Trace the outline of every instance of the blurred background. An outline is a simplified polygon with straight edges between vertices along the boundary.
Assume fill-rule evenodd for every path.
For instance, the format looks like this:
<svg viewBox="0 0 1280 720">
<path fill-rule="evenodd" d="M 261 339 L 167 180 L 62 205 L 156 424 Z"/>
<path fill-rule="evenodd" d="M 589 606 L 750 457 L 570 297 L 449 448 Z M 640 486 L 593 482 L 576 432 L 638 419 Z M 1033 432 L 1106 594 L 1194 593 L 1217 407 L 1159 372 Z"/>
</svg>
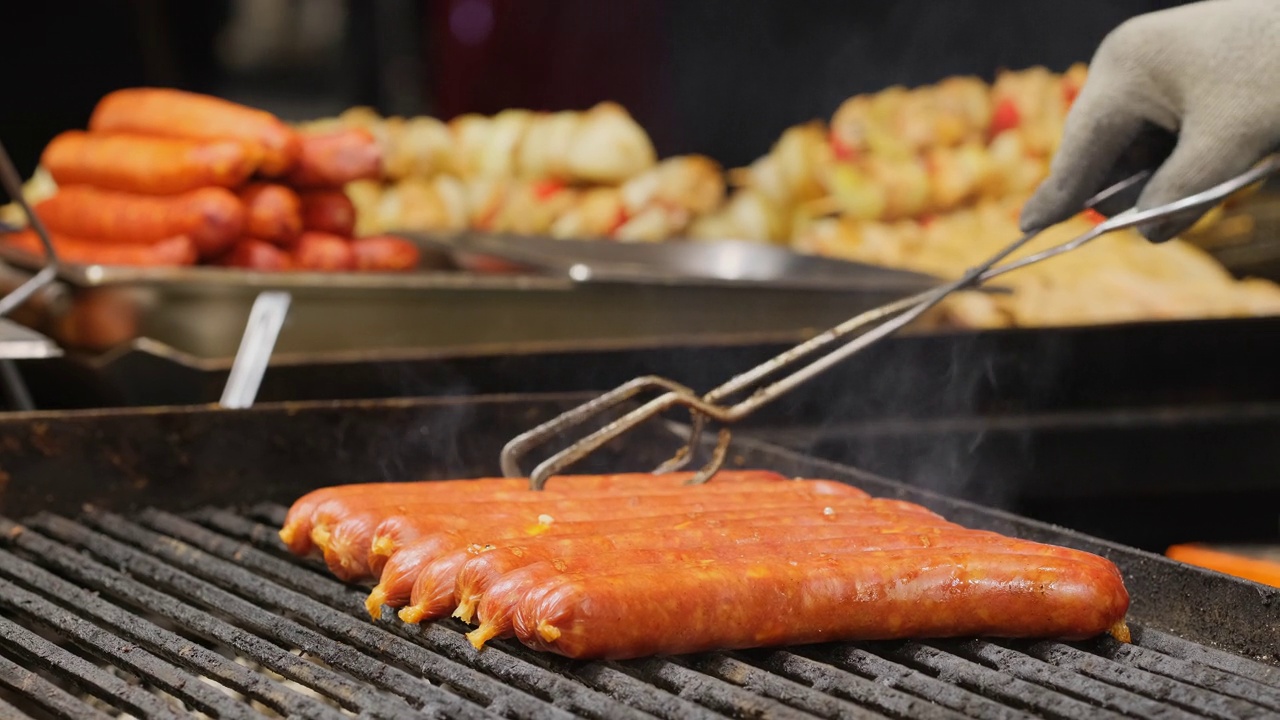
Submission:
<svg viewBox="0 0 1280 720">
<path fill-rule="evenodd" d="M 9 74 L 8 102 L 0 118 L 0 132 L 25 177 L 48 140 L 67 127 L 83 127 L 95 102 L 109 90 L 136 85 L 167 86 L 214 94 L 271 110 L 291 121 L 334 115 L 353 105 L 370 105 L 384 114 L 432 114 L 445 120 L 464 112 L 494 113 L 505 108 L 584 109 L 604 99 L 625 105 L 652 137 L 660 157 L 699 151 L 732 168 L 759 157 L 786 127 L 814 118 L 828 118 L 844 98 L 896 84 L 914 86 L 965 73 L 991 79 L 998 69 L 1043 65 L 1057 72 L 1089 58 L 1104 34 L 1130 16 L 1179 4 L 1170 0 L 947 0 L 608 0 L 48 0 L 3 3 L 0 20 L 10 32 L 1 48 Z"/>
</svg>

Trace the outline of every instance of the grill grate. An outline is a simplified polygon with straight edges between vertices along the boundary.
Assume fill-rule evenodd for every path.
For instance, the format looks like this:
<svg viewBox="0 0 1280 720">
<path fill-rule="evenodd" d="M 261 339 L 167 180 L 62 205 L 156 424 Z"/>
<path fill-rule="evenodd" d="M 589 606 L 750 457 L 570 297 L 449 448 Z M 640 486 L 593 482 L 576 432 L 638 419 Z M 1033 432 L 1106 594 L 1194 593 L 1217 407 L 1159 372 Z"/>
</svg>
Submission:
<svg viewBox="0 0 1280 720">
<path fill-rule="evenodd" d="M 189 717 L 193 711 L 220 718 L 300 717 L 597 718 L 1025 718 L 1232 718 L 1273 717 L 1280 712 L 1280 669 L 1166 634 L 1136 627 L 1133 646 L 1106 639 L 1086 643 L 963 641 L 839 644 L 609 663 L 581 663 L 533 652 L 509 640 L 476 654 L 453 620 L 416 628 L 391 620 L 371 624 L 364 611 L 364 592 L 334 580 L 321 565 L 288 556 L 275 534 L 285 510 L 271 505 L 242 514 L 209 509 L 184 517 L 150 509 L 130 518 L 91 510 L 78 521 L 43 513 L 21 525 L 0 519 L 7 547 L 0 549 L 0 686 L 0 716 L 24 718 Z"/>
</svg>

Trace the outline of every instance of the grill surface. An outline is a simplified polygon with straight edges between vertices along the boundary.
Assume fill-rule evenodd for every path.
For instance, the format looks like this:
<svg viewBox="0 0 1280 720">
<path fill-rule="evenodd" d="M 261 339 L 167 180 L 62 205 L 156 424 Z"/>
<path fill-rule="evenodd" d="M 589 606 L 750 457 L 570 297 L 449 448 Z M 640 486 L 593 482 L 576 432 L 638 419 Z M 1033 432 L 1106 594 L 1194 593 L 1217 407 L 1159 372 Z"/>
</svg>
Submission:
<svg viewBox="0 0 1280 720">
<path fill-rule="evenodd" d="M 77 520 L 41 513 L 20 524 L 0 519 L 0 676 L 0 717 L 189 717 L 193 711 L 224 718 L 295 717 L 604 718 L 823 717 L 961 718 L 1275 717 L 1280 711 L 1280 668 L 1138 626 L 1132 646 L 1105 639 L 1086 643 L 961 641 L 840 644 L 610 663 L 580 663 L 530 651 L 513 642 L 498 642 L 482 653 L 473 652 L 454 621 L 414 628 L 392 619 L 371 624 L 363 608 L 364 592 L 334 580 L 321 565 L 290 557 L 275 535 L 285 508 L 266 504 L 243 513 L 208 508 L 181 516 L 154 509 L 126 515 L 90 510 Z"/>
</svg>

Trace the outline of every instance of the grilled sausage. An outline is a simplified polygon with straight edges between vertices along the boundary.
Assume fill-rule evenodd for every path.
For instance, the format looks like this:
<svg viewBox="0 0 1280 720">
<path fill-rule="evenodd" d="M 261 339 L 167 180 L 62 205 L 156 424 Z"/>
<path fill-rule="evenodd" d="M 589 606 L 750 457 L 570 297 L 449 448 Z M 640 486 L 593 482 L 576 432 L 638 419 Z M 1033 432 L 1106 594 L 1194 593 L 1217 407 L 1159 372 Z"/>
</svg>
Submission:
<svg viewBox="0 0 1280 720">
<path fill-rule="evenodd" d="M 231 191 L 221 188 L 205 188 L 177 195 L 155 196 L 104 190 L 84 185 L 62 186 L 52 197 L 37 204 L 33 209 L 51 232 L 108 243 L 147 244 L 182 235 L 192 238 L 202 259 L 214 257 L 226 251 L 242 234 L 245 218 L 244 206 Z"/>
<path fill-rule="evenodd" d="M 815 506 L 763 508 L 741 512 L 709 513 L 666 528 L 671 533 L 658 537 L 643 528 L 662 527 L 663 518 L 653 518 L 656 522 L 629 521 L 609 534 L 602 527 L 584 528 L 582 534 L 548 535 L 511 541 L 487 540 L 485 549 L 463 567 L 456 581 L 456 616 L 470 623 L 477 602 L 491 584 L 507 572 L 543 560 L 632 549 L 675 548 L 697 544 L 684 534 L 691 529 L 695 531 L 688 537 L 696 537 L 698 531 L 710 534 L 722 533 L 729 538 L 780 540 L 792 535 L 827 535 L 827 528 L 852 526 L 887 531 L 889 527 L 911 525 L 925 529 L 958 527 L 921 508 L 917 511 L 903 510 L 873 498 L 863 503 L 855 501 L 822 507 Z M 416 605 L 429 591 L 421 580 L 411 591 L 411 604 Z"/>
<path fill-rule="evenodd" d="M 351 237 L 354 233 L 356 225 L 356 208 L 351 199 L 341 190 L 318 190 L 301 193 L 302 227 L 307 230 L 333 234 L 343 237 Z"/>
<path fill-rule="evenodd" d="M 850 521 L 849 513 L 857 513 L 857 522 L 878 522 L 885 511 L 872 500 L 868 506 L 861 498 L 832 498 L 815 505 L 810 496 L 800 500 L 782 497 L 761 499 L 753 503 L 742 503 L 740 497 L 724 504 L 707 500 L 693 507 L 680 503 L 640 508 L 584 510 L 580 507 L 556 513 L 553 521 L 547 523 L 548 515 L 537 518 L 507 515 L 489 516 L 477 522 L 458 522 L 457 517 L 446 517 L 444 526 L 474 542 L 487 544 L 528 543 L 532 538 L 593 535 L 641 530 L 677 530 L 688 527 L 713 527 L 754 522 L 770 522 L 792 525 L 842 524 Z M 397 522 L 398 518 L 388 518 L 375 530 L 365 574 L 380 579 L 374 600 L 379 608 L 383 603 L 395 606 L 407 598 L 419 565 L 432 560 L 419 544 L 438 535 L 436 531 L 414 536 L 415 540 L 387 543 L 385 526 Z M 916 515 L 920 521 L 936 521 L 938 517 L 922 509 Z M 363 571 L 348 563 L 339 572 L 350 573 Z M 636 540 L 653 540 L 647 535 Z"/>
<path fill-rule="evenodd" d="M 356 269 L 363 271 L 408 271 L 418 267 L 421 257 L 421 253 L 417 246 L 407 239 L 393 236 L 371 236 L 356 239 L 351 243 L 354 251 Z"/>
<path fill-rule="evenodd" d="M 272 272 L 285 271 L 293 269 L 292 257 L 285 251 L 270 243 L 250 238 L 243 238 L 235 244 L 230 252 L 219 259 L 218 263 L 222 266 Z"/>
<path fill-rule="evenodd" d="M 549 523 L 572 522 L 667 514 L 704 512 L 737 507 L 761 507 L 823 502 L 834 497 L 858 497 L 850 486 L 826 481 L 808 481 L 801 485 L 788 483 L 743 484 L 731 486 L 703 486 L 652 491 L 626 496 L 605 492 L 598 494 L 580 493 L 569 499 L 555 500 L 530 499 L 525 494 L 496 499 L 497 503 L 511 503 L 503 513 L 489 513 L 488 518 L 496 519 L 505 514 L 517 520 L 531 521 L 544 515 Z M 370 574 L 376 577 L 381 557 L 388 557 L 401 547 L 437 528 L 433 515 L 448 512 L 449 508 L 429 505 L 408 507 L 404 513 L 378 513 L 354 517 L 333 528 L 322 548 L 327 559 L 339 563 L 341 570 L 334 569 L 335 574 L 355 572 L 358 578 Z M 366 558 L 355 557 L 362 547 L 367 550 Z M 384 518 L 374 526 L 370 519 L 379 515 Z"/>
<path fill-rule="evenodd" d="M 96 106 L 89 120 L 89 129 L 95 132 L 126 133 L 197 140 L 234 140 L 250 148 L 264 175 L 275 177 L 288 173 L 297 161 L 300 150 L 300 141 L 296 132 L 274 115 L 218 98 L 170 89 L 133 88 L 115 91 L 103 97 Z"/>
<path fill-rule="evenodd" d="M 481 626 L 467 636 L 477 649 L 493 637 L 509 637 L 513 632 L 514 613 L 527 595 L 552 582 L 554 574 L 569 572 L 585 576 L 604 574 L 623 568 L 649 569 L 658 565 L 700 565 L 713 567 L 719 563 L 780 561 L 784 563 L 799 562 L 816 557 L 907 550 L 931 549 L 936 551 L 957 550 L 974 553 L 999 552 L 1009 548 L 1011 539 L 994 533 L 968 530 L 957 526 L 925 528 L 913 523 L 899 523 L 877 528 L 846 527 L 844 534 L 825 538 L 814 538 L 802 531 L 794 539 L 778 538 L 763 542 L 715 546 L 627 550 L 606 555 L 583 554 L 552 558 L 528 564 L 497 579 L 475 607 Z M 1106 572 L 1106 560 L 1068 549 L 1026 543 L 1022 550 L 1031 555 L 1068 560 Z"/>
<path fill-rule="evenodd" d="M 184 266 L 193 265 L 198 258 L 194 242 L 187 236 L 178 236 L 147 244 L 110 244 L 67 235 L 50 233 L 50 239 L 60 261 L 74 264 L 145 267 Z M 19 250 L 41 258 L 45 257 L 44 245 L 34 230 L 24 230 L 7 235 L 5 243 Z"/>
<path fill-rule="evenodd" d="M 1025 543 L 1011 541 L 1004 549 L 925 548 L 813 555 L 790 550 L 733 560 L 629 566 L 598 573 L 561 575 L 526 588 L 514 612 L 513 625 L 516 636 L 528 646 L 576 658 L 624 659 L 655 654 L 672 654 L 822 642 L 937 637 L 978 636 L 1084 639 L 1121 627 L 1130 601 L 1118 570 L 1075 558 L 1042 555 Z"/>
<path fill-rule="evenodd" d="M 299 269 L 321 271 L 343 271 L 355 269 L 355 254 L 349 241 L 335 235 L 308 231 L 302 234 L 297 240 L 293 250 L 294 265 Z"/>
<path fill-rule="evenodd" d="M 288 183 L 295 187 L 311 189 L 335 189 L 359 180 L 380 179 L 382 166 L 381 151 L 373 135 L 363 128 L 348 128 L 329 132 L 302 135 L 301 148 L 297 165 L 288 177 Z"/>
<path fill-rule="evenodd" d="M 55 137 L 42 153 L 41 162 L 59 186 L 83 184 L 116 191 L 158 195 L 179 194 L 210 186 L 231 188 L 242 184 L 254 171 L 254 160 L 243 145 L 230 141 L 195 141 L 121 134 L 101 135 L 69 130 Z"/>
<path fill-rule="evenodd" d="M 348 514 L 375 508 L 392 507 L 414 499 L 482 498 L 490 493 L 527 490 L 530 482 L 526 479 L 496 478 L 481 479 L 351 484 L 318 489 L 294 501 L 287 514 L 279 535 L 291 552 L 304 556 L 312 550 L 310 535 L 317 518 L 331 525 Z M 681 486 L 694 476 L 686 472 L 657 475 L 638 473 L 624 474 L 557 476 L 550 479 L 545 492 L 573 492 L 607 489 L 639 489 Z M 723 470 L 710 481 L 716 483 L 783 481 L 787 479 L 774 472 L 751 470 Z"/>
<path fill-rule="evenodd" d="M 253 183 L 240 190 L 240 198 L 246 209 L 247 215 L 245 235 L 284 247 L 290 246 L 303 231 L 302 203 L 297 193 L 291 189 L 280 184 Z"/>
<path fill-rule="evenodd" d="M 838 520 L 824 514 L 817 507 L 772 514 L 760 514 L 732 520 L 700 519 L 663 524 L 648 523 L 650 529 L 636 531 L 628 521 L 612 522 L 614 533 L 600 526 L 593 532 L 565 536 L 507 539 L 496 538 L 414 563 L 419 542 L 400 550 L 387 564 L 375 592 L 382 590 L 382 602 L 393 607 L 405 596 L 402 577 L 408 578 L 408 605 L 400 614 L 401 620 L 411 623 L 443 617 L 451 612 L 468 623 L 472 619 L 476 604 L 489 585 L 513 570 L 540 562 L 584 557 L 611 557 L 631 550 L 729 547 L 738 544 L 778 542 L 799 537 L 811 540 L 847 537 L 874 528 L 879 532 L 915 527 L 920 523 L 905 522 L 901 517 L 858 513 L 842 513 Z M 938 533 L 942 528 L 921 528 L 922 533 Z M 468 570 L 464 585 L 461 573 L 464 567 Z M 406 573 L 400 569 L 412 564 Z"/>
</svg>

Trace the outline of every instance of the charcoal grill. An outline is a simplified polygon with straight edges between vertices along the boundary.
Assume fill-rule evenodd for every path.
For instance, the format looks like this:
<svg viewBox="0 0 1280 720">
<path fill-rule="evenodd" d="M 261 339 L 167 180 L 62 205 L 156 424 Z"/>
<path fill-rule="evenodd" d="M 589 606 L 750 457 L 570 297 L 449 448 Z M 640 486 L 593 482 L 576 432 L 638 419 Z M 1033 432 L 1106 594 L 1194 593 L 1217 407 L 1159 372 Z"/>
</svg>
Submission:
<svg viewBox="0 0 1280 720">
<path fill-rule="evenodd" d="M 0 419 L 0 466 L 5 478 L 1 511 L 0 547 L 0 716 L 11 717 L 212 717 L 292 717 L 745 718 L 836 717 L 957 718 L 1274 717 L 1280 710 L 1280 592 L 1055 527 L 943 497 L 743 437 L 736 443 L 732 464 L 850 482 L 878 495 L 910 499 L 967 525 L 1097 552 L 1120 565 L 1133 597 L 1134 644 L 984 641 L 834 644 L 610 663 L 575 662 L 500 642 L 476 654 L 451 620 L 415 629 L 390 618 L 373 624 L 364 612 L 364 591 L 338 582 L 319 564 L 288 556 L 275 535 L 287 503 L 307 489 L 338 482 L 493 474 L 497 450 L 511 435 L 583 401 L 577 395 L 261 406 L 247 411 L 183 409 Z M 654 427 L 595 458 L 582 471 L 640 468 L 662 459 L 679 440 L 668 428 Z"/>
</svg>

